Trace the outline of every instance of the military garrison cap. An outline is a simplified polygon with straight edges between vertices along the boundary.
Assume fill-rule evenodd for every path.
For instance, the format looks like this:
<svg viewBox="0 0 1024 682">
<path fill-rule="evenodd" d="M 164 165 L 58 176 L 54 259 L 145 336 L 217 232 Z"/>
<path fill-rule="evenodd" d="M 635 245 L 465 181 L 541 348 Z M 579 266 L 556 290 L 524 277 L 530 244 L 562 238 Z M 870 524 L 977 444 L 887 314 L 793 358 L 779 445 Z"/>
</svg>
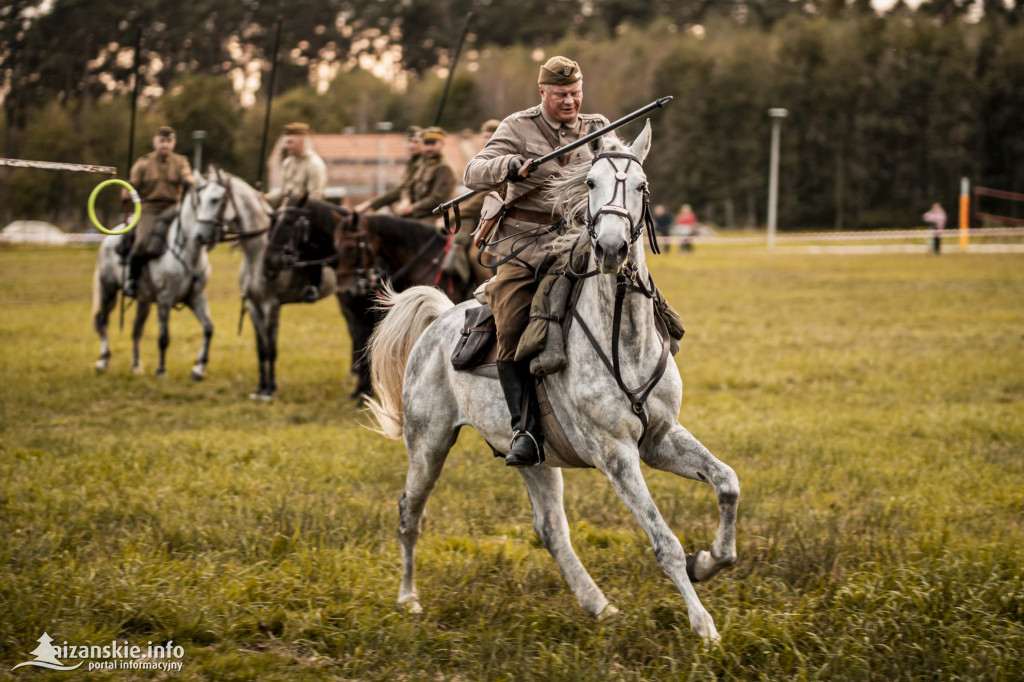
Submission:
<svg viewBox="0 0 1024 682">
<path fill-rule="evenodd" d="M 582 74 L 579 65 L 574 61 L 565 57 L 560 56 L 556 56 L 549 59 L 545 64 L 541 66 L 538 79 L 538 84 L 543 85 L 570 85 L 582 79 Z"/>
<path fill-rule="evenodd" d="M 308 135 L 310 131 L 310 128 L 308 124 L 300 122 L 293 122 L 285 125 L 282 132 L 286 135 Z"/>
<path fill-rule="evenodd" d="M 445 131 L 439 127 L 430 127 L 423 130 L 422 135 L 423 141 L 432 140 L 443 140 L 447 137 Z"/>
<path fill-rule="evenodd" d="M 172 127 L 164 125 L 157 128 L 155 136 L 171 138 L 171 137 L 175 137 L 175 131 Z"/>
<path fill-rule="evenodd" d="M 480 132 L 483 133 L 492 133 L 496 131 L 499 126 L 501 122 L 496 119 L 491 119 L 484 122 L 481 127 Z"/>
</svg>

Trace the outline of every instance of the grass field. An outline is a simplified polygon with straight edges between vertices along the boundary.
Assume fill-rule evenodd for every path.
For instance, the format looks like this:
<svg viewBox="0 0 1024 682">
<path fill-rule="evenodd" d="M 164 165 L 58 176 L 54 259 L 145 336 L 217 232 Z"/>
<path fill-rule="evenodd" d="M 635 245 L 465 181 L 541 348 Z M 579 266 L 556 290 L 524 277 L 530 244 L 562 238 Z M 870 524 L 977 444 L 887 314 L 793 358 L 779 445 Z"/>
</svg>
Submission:
<svg viewBox="0 0 1024 682">
<path fill-rule="evenodd" d="M 600 623 L 585 617 L 533 533 L 526 490 L 475 434 L 463 432 L 432 499 L 418 557 L 421 616 L 398 610 L 399 551 L 394 532 L 406 465 L 403 446 L 362 428 L 368 418 L 348 401 L 348 340 L 334 303 L 286 307 L 282 321 L 279 398 L 270 405 L 246 400 L 256 381 L 252 330 L 236 336 L 238 254 L 217 248 L 210 291 L 217 328 L 207 382 L 186 378 L 202 335 L 188 312 L 173 315 L 167 379 L 156 379 L 155 319 L 144 342 L 145 376 L 129 374 L 129 333 L 113 333 L 114 356 L 108 376 L 92 374 L 99 345 L 89 323 L 94 249 L 0 248 L 0 428 L 0 679 L 69 679 L 78 674 L 21 668 L 45 630 L 58 644 L 165 643 L 183 646 L 183 671 L 153 678 L 228 680 L 680 680 L 685 679 L 1024 680 L 1024 255 L 803 256 L 699 247 L 695 254 L 656 257 L 654 276 L 687 322 L 688 332 L 677 358 L 685 385 L 681 421 L 737 473 L 742 484 L 737 567 L 697 590 L 722 634 L 722 647 L 705 649 L 690 631 L 682 598 L 660 570 L 644 535 L 597 471 L 566 472 L 567 507 L 577 553 L 622 614 Z M 718 520 L 710 487 L 647 470 L 655 501 L 688 550 L 708 547 Z M 88 672 L 89 679 L 146 679 L 144 672 Z"/>
</svg>

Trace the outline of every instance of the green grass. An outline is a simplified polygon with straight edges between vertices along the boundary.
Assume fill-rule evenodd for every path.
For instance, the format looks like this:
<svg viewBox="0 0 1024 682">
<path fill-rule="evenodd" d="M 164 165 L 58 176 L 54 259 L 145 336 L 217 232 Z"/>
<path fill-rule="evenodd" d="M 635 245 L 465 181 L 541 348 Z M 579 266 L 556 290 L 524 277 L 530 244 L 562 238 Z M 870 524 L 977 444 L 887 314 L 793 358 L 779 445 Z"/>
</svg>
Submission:
<svg viewBox="0 0 1024 682">
<path fill-rule="evenodd" d="M 567 507 L 577 552 L 621 614 L 599 624 L 583 614 L 532 531 L 528 500 L 518 475 L 505 469 L 476 434 L 463 433 L 431 500 L 417 568 L 424 615 L 407 615 L 395 606 L 398 585 L 397 504 L 406 473 L 404 448 L 361 427 L 368 419 L 347 400 L 349 342 L 335 304 L 286 307 L 282 320 L 279 400 L 269 405 L 246 400 L 256 381 L 251 327 L 236 337 L 238 253 L 217 249 L 210 291 L 216 328 L 208 380 L 197 385 L 186 378 L 202 336 L 189 312 L 173 314 L 167 380 L 156 379 L 155 317 L 144 342 L 145 377 L 129 374 L 129 334 L 113 331 L 114 358 L 107 376 L 92 375 L 99 346 L 90 324 L 92 249 L 0 248 L 0 538 L 0 677 L 70 679 L 68 673 L 18 669 L 45 630 L 59 643 L 173 642 L 186 648 L 181 679 L 592 680 L 690 679 L 1019 680 L 1024 674 L 1024 255 L 804 256 L 700 246 L 694 255 L 655 258 L 655 278 L 683 316 L 689 329 L 677 359 L 686 386 L 680 421 L 738 473 L 743 489 L 738 530 L 739 564 L 698 591 L 723 636 L 721 648 L 705 649 L 690 631 L 683 600 L 660 570 L 646 539 L 598 471 L 566 472 Z M 646 471 L 658 507 L 689 550 L 708 547 L 718 521 L 714 496 L 705 485 Z M 132 680 L 144 673 L 90 673 L 90 679 Z"/>
</svg>

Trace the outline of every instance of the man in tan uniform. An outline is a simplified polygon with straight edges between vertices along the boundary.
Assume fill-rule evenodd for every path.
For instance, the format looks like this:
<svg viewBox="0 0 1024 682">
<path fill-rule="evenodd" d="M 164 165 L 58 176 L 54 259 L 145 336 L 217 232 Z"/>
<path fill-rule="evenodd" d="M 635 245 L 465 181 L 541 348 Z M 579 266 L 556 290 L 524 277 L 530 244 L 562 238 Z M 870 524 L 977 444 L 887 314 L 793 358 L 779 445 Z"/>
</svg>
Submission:
<svg viewBox="0 0 1024 682">
<path fill-rule="evenodd" d="M 309 199 L 324 200 L 327 183 L 327 168 L 322 158 L 313 151 L 309 136 L 310 129 L 307 123 L 293 122 L 284 126 L 283 150 L 286 154 L 282 167 L 282 183 L 280 188 L 265 197 L 274 208 L 280 208 L 288 199 L 297 200 L 306 195 Z M 333 235 L 311 228 L 306 242 L 299 245 L 299 259 L 304 260 L 318 260 L 326 257 L 334 250 Z M 301 301 L 314 303 L 320 299 L 319 289 L 322 283 L 322 264 L 306 265 L 303 270 L 309 282 L 300 295 Z"/>
<path fill-rule="evenodd" d="M 267 201 L 276 209 L 288 198 L 298 199 L 307 193 L 310 199 L 324 200 L 327 183 L 327 170 L 324 161 L 313 151 L 309 137 L 310 128 L 306 123 L 297 122 L 284 125 L 283 151 L 287 154 L 282 165 L 283 178 L 281 187 L 266 196 Z"/>
<path fill-rule="evenodd" d="M 446 136 L 445 131 L 438 127 L 432 127 L 424 130 L 422 134 L 423 148 L 422 158 L 410 185 L 408 197 L 398 204 L 394 209 L 396 215 L 433 224 L 437 218 L 431 213 L 435 207 L 451 198 L 455 185 L 455 173 L 445 161 L 442 152 Z"/>
<path fill-rule="evenodd" d="M 385 207 L 389 207 L 407 196 L 413 180 L 421 161 L 423 148 L 421 134 L 423 129 L 418 126 L 411 126 L 407 129 L 406 148 L 410 158 L 406 166 L 400 183 L 395 187 L 372 200 L 364 201 L 355 207 L 355 211 L 361 213 L 368 211 L 377 211 Z"/>
<path fill-rule="evenodd" d="M 553 214 L 553 207 L 542 186 L 573 158 L 592 158 L 588 145 L 544 164 L 531 173 L 526 170 L 529 162 L 608 124 L 608 120 L 600 115 L 579 113 L 582 97 L 582 73 L 577 63 L 564 57 L 552 57 L 541 67 L 538 80 L 541 104 L 504 118 L 486 145 L 468 164 L 464 176 L 465 186 L 478 191 L 491 190 L 507 182 L 506 202 L 515 202 L 489 240 L 485 251 L 498 260 L 497 275 L 487 289 L 488 301 L 494 313 L 497 330 L 499 379 L 512 417 L 513 439 L 505 461 L 508 466 L 529 466 L 539 463 L 542 457 L 542 435 L 533 381 L 528 361 L 514 361 L 517 344 L 528 322 L 532 300 L 537 287 L 537 273 L 561 227 L 560 217 Z"/>
<path fill-rule="evenodd" d="M 163 247 L 156 235 L 163 236 L 180 200 L 184 184 L 193 182 L 192 172 L 186 156 L 173 153 L 176 141 L 175 131 L 170 126 L 161 126 L 156 132 L 152 141 L 154 151 L 139 158 L 131 168 L 129 181 L 142 199 L 142 211 L 139 223 L 135 229 L 134 241 L 129 256 L 129 273 L 124 284 L 124 295 L 134 297 L 137 293 L 137 283 L 143 268 L 148 260 L 162 251 Z M 126 190 L 122 196 L 129 197 Z"/>
</svg>

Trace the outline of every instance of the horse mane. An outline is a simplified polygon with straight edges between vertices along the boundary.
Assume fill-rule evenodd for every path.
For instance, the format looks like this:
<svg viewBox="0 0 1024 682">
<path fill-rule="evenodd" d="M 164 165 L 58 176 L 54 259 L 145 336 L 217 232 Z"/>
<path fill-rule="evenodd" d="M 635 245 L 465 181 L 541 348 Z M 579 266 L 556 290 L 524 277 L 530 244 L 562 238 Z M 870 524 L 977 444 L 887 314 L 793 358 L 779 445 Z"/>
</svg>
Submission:
<svg viewBox="0 0 1024 682">
<path fill-rule="evenodd" d="M 564 167 L 544 192 L 554 205 L 556 214 L 561 215 L 565 220 L 565 232 L 552 241 L 551 254 L 555 257 L 553 269 L 564 269 L 568 263 L 569 256 L 573 247 L 585 233 L 589 203 L 589 189 L 586 184 L 586 179 L 593 164 L 593 158 L 577 155 L 574 160 Z M 595 153 L 629 151 L 629 146 L 615 134 L 609 134 L 600 138 L 601 145 Z"/>
</svg>

